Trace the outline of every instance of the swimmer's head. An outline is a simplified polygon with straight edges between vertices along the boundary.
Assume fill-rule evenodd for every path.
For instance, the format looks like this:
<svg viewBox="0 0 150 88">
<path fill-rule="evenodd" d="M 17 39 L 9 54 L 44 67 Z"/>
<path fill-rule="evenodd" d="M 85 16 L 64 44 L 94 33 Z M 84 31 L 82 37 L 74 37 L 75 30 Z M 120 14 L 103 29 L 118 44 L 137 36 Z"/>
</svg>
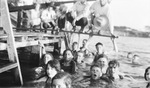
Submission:
<svg viewBox="0 0 150 88">
<path fill-rule="evenodd" d="M 108 66 L 108 59 L 106 55 L 103 55 L 100 57 L 99 58 L 96 62 L 101 68 Z"/>
<path fill-rule="evenodd" d="M 145 70 L 145 72 L 144 77 L 146 81 L 150 81 L 150 67 L 147 67 Z"/>
<path fill-rule="evenodd" d="M 78 48 L 78 43 L 77 42 L 73 42 L 72 46 L 72 50 L 77 50 Z"/>
<path fill-rule="evenodd" d="M 134 53 L 130 52 L 127 54 L 127 57 L 130 61 L 133 57 L 133 54 Z"/>
<path fill-rule="evenodd" d="M 98 65 L 94 64 L 96 65 L 92 65 L 90 69 L 91 73 L 91 75 L 92 79 L 96 80 L 100 78 L 102 76 L 102 72 Z"/>
<path fill-rule="evenodd" d="M 132 63 L 134 64 L 138 64 L 139 62 L 140 57 L 138 55 L 134 55 L 132 59 Z"/>
<path fill-rule="evenodd" d="M 42 60 L 42 62 L 45 64 L 46 64 L 50 61 L 54 59 L 53 55 L 49 53 L 46 54 L 45 53 L 42 57 L 43 62 Z"/>
<path fill-rule="evenodd" d="M 68 49 L 63 52 L 63 56 L 64 60 L 69 61 L 71 61 L 73 59 L 73 55 L 71 50 L 69 49 Z"/>
<path fill-rule="evenodd" d="M 95 45 L 95 46 L 98 53 L 101 54 L 104 52 L 103 48 L 103 44 L 99 42 Z"/>
<path fill-rule="evenodd" d="M 82 51 L 78 51 L 77 54 L 77 63 L 82 63 L 82 62 L 84 59 L 84 52 Z"/>
<path fill-rule="evenodd" d="M 72 88 L 71 83 L 72 85 L 71 75 L 65 72 L 60 72 L 62 73 L 57 73 L 52 80 L 51 86 L 53 87 L 51 88 Z"/>
<path fill-rule="evenodd" d="M 108 66 L 109 72 L 109 74 L 113 74 L 117 73 L 119 69 L 118 69 L 120 66 L 119 62 L 117 60 L 113 60 L 108 63 L 109 67 Z"/>
</svg>

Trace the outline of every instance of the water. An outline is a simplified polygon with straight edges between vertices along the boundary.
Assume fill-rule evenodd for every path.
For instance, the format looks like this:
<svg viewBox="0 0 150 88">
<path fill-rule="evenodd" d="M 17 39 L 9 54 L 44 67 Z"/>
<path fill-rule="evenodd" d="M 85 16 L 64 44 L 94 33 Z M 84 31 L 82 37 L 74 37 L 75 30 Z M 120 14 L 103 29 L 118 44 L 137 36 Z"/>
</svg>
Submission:
<svg viewBox="0 0 150 88">
<path fill-rule="evenodd" d="M 129 37 L 118 37 L 120 38 L 116 39 L 117 45 L 119 52 L 117 53 L 116 54 L 113 50 L 113 46 L 111 41 L 110 38 L 102 37 L 95 37 L 90 41 L 89 48 L 92 49 L 94 52 L 95 50 L 95 45 L 97 42 L 101 42 L 105 45 L 104 46 L 105 49 L 107 53 L 108 51 L 108 55 L 109 59 L 118 59 L 121 64 L 120 69 L 120 71 L 133 77 L 136 80 L 130 80 L 124 79 L 118 82 L 119 88 L 146 88 L 147 82 L 146 83 L 144 79 L 144 75 L 145 69 L 149 66 L 150 60 L 150 38 L 145 38 Z M 129 62 L 126 57 L 128 52 L 131 52 L 140 56 L 140 59 L 141 65 L 134 65 Z"/>
</svg>

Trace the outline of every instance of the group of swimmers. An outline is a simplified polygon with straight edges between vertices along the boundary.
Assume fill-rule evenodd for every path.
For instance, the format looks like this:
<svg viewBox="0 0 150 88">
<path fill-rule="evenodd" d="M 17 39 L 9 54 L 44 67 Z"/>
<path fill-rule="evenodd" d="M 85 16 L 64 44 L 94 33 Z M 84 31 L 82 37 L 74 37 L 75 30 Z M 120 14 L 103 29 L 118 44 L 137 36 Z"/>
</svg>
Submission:
<svg viewBox="0 0 150 88">
<path fill-rule="evenodd" d="M 45 87 L 60 88 L 84 88 L 89 86 L 92 87 L 113 88 L 108 86 L 112 85 L 116 81 L 125 78 L 125 74 L 119 72 L 119 68 L 120 64 L 117 60 L 113 60 L 109 59 L 105 53 L 103 48 L 103 44 L 99 42 L 95 45 L 95 47 L 97 51 L 95 52 L 90 52 L 85 46 L 87 42 L 87 41 L 85 38 L 83 41 L 83 47 L 82 45 L 80 49 L 77 48 L 77 42 L 74 42 L 72 46 L 72 49 L 66 49 L 63 53 L 62 57 L 58 58 L 54 58 L 52 54 L 45 54 L 43 59 L 41 59 L 40 63 L 42 63 L 36 70 L 37 74 L 38 73 L 44 72 L 47 79 L 45 82 Z"/>
</svg>

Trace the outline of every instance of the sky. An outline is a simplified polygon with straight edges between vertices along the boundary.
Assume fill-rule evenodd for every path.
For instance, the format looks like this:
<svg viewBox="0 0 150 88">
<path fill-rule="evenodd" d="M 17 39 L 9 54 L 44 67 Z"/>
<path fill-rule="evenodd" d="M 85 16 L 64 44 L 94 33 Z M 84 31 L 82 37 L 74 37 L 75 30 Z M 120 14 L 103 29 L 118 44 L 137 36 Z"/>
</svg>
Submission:
<svg viewBox="0 0 150 88">
<path fill-rule="evenodd" d="M 112 13 L 113 17 L 112 15 L 114 21 L 114 25 L 119 26 L 126 26 L 136 29 L 143 31 L 144 30 L 143 28 L 148 25 L 150 26 L 150 0 L 112 0 L 111 4 L 109 5 L 111 5 Z"/>
</svg>

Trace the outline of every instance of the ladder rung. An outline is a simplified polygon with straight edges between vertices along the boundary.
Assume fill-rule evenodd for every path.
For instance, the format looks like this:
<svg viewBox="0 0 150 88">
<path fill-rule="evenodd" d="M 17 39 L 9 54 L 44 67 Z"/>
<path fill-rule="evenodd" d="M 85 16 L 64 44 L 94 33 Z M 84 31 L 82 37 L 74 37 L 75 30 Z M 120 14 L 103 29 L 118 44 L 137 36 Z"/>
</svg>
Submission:
<svg viewBox="0 0 150 88">
<path fill-rule="evenodd" d="M 1 67 L 0 65 L 0 73 L 4 72 L 17 67 L 18 66 L 17 63 L 10 63 L 12 64 L 8 64 L 6 65 Z"/>
</svg>

